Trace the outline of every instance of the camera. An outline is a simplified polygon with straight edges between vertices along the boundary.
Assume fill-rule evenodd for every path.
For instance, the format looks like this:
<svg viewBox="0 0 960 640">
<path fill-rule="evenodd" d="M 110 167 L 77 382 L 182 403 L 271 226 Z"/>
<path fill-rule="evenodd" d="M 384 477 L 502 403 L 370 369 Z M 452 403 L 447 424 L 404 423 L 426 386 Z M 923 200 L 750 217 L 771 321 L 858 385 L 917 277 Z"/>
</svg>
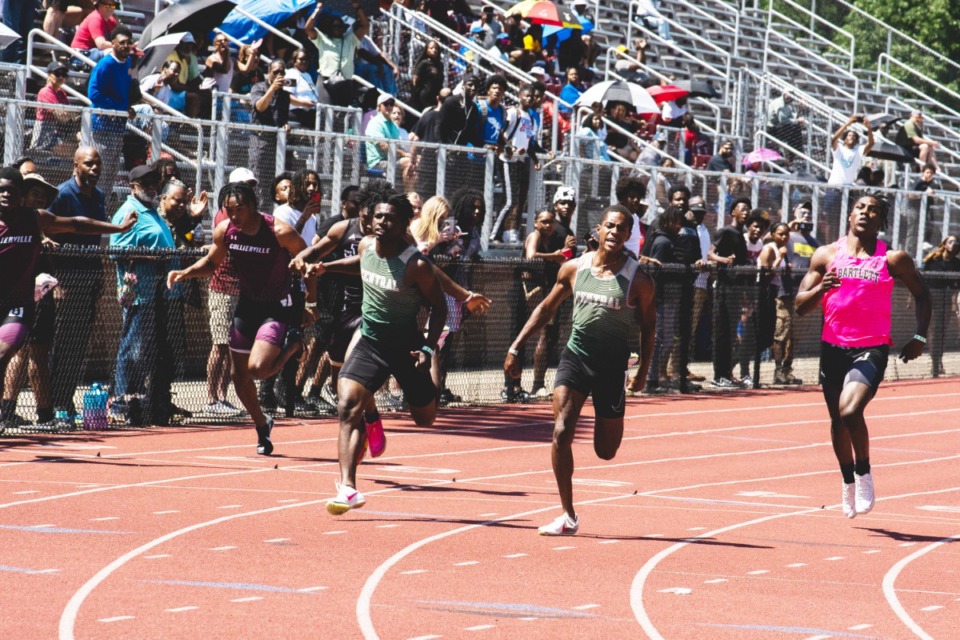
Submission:
<svg viewBox="0 0 960 640">
<path fill-rule="evenodd" d="M 284 86 L 288 87 L 292 87 L 296 85 L 296 79 L 292 78 L 284 78 L 283 83 Z"/>
</svg>

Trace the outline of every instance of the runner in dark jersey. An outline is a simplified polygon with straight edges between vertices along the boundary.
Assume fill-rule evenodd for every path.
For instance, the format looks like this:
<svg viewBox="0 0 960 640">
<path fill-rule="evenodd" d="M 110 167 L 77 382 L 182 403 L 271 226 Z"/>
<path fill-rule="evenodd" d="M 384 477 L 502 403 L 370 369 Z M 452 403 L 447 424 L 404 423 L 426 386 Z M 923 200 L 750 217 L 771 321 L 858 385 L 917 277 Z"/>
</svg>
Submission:
<svg viewBox="0 0 960 640">
<path fill-rule="evenodd" d="M 405 239 L 413 208 L 408 199 L 396 191 L 380 191 L 374 199 L 366 203 L 372 215 L 373 237 L 366 237 L 360 242 L 357 255 L 332 262 L 304 265 L 302 255 L 296 260 L 305 272 L 359 273 L 363 284 L 360 336 L 347 358 L 340 374 L 338 411 L 340 419 L 339 456 L 341 475 L 337 496 L 327 502 L 327 510 L 335 516 L 365 505 L 365 498 L 356 488 L 356 470 L 364 436 L 363 412 L 389 375 L 394 375 L 403 390 L 417 426 L 431 426 L 436 418 L 437 393 L 429 374 L 431 356 L 436 347 L 446 319 L 446 305 L 433 266 Z M 424 305 L 430 308 L 428 333 L 425 341 L 418 323 L 419 309 Z M 385 447 L 382 434 L 368 431 L 367 436 L 372 453 Z"/>
<path fill-rule="evenodd" d="M 278 220 L 258 213 L 256 194 L 247 183 L 230 183 L 220 192 L 220 207 L 227 210 L 228 219 L 220 223 L 214 231 L 213 243 L 207 255 L 187 269 L 169 272 L 168 287 L 187 278 L 197 278 L 211 276 L 228 254 L 238 275 L 240 296 L 230 331 L 229 344 L 234 364 L 234 384 L 238 397 L 255 422 L 258 438 L 257 454 L 270 455 L 274 448 L 269 436 L 274 422 L 264 414 L 258 400 L 254 378 L 263 379 L 276 374 L 290 358 L 302 349 L 301 318 L 295 318 L 284 302 L 290 291 L 290 273 L 288 267 L 291 255 L 296 255 L 306 247 L 304 241 L 293 228 Z M 311 277 L 307 281 L 307 307 L 305 315 L 312 321 L 316 298 L 315 281 Z"/>
<path fill-rule="evenodd" d="M 514 378 L 520 376 L 519 350 L 527 340 L 545 327 L 565 299 L 574 296 L 572 332 L 557 369 L 553 395 L 555 422 L 552 451 L 552 462 L 564 513 L 551 523 L 539 528 L 540 535 L 574 535 L 580 525 L 573 504 L 572 477 L 574 468 L 572 446 L 576 426 L 586 398 L 592 394 L 595 413 L 594 450 L 604 460 L 613 459 L 622 441 L 625 403 L 625 381 L 634 321 L 639 321 L 641 328 L 641 360 L 638 371 L 641 380 L 646 378 L 654 345 L 656 318 L 654 282 L 647 274 L 637 271 L 638 263 L 624 251 L 624 243 L 631 233 L 633 221 L 627 208 L 616 205 L 605 210 L 597 227 L 600 248 L 561 265 L 556 283 L 545 299 L 535 310 L 510 347 L 504 363 L 504 371 Z"/>
<path fill-rule="evenodd" d="M 25 341 L 34 316 L 34 291 L 43 234 L 68 233 L 99 235 L 125 232 L 137 222 L 136 213 L 131 213 L 119 226 L 82 217 L 57 217 L 47 211 L 21 207 L 23 192 L 23 176 L 15 167 L 1 167 L 0 172 L 0 393 L 1 397 L 8 363 Z M 0 417 L 0 432 L 6 425 L 6 421 L 13 417 L 4 415 Z"/>
</svg>

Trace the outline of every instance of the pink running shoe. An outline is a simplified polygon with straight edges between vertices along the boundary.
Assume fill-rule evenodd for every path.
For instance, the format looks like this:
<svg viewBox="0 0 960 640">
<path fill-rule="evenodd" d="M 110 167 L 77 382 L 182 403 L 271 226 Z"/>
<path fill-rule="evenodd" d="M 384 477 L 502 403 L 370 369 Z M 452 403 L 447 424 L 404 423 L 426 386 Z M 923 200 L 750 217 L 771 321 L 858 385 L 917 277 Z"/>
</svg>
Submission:
<svg viewBox="0 0 960 640">
<path fill-rule="evenodd" d="M 381 456 L 384 452 L 386 448 L 386 439 L 381 418 L 379 417 L 372 423 L 366 423 L 367 440 L 371 457 L 376 458 Z"/>
<path fill-rule="evenodd" d="M 332 515 L 341 515 L 352 509 L 362 508 L 365 503 L 365 498 L 356 488 L 343 484 L 337 484 L 338 491 L 337 496 L 329 500 L 326 505 L 327 511 Z"/>
</svg>

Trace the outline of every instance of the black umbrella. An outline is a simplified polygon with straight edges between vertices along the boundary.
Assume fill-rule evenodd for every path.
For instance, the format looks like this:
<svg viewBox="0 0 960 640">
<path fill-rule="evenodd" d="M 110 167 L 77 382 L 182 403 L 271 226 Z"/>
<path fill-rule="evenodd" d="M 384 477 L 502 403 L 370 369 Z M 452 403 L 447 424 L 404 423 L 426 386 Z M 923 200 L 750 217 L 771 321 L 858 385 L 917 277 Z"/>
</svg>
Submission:
<svg viewBox="0 0 960 640">
<path fill-rule="evenodd" d="M 674 83 L 677 86 L 688 91 L 690 97 L 700 97 L 712 99 L 720 98 L 721 94 L 718 88 L 713 85 L 711 81 L 707 80 L 698 80 L 679 80 Z"/>
<path fill-rule="evenodd" d="M 872 148 L 866 155 L 870 157 L 885 160 L 891 160 L 900 163 L 913 162 L 913 156 L 905 149 L 899 145 L 884 141 L 876 140 Z"/>
<path fill-rule="evenodd" d="M 141 50 L 154 38 L 169 32 L 196 32 L 205 33 L 220 25 L 226 17 L 237 5 L 237 0 L 179 0 L 158 13 L 143 31 L 138 45 Z"/>
<path fill-rule="evenodd" d="M 178 32 L 192 32 L 205 33 L 222 24 L 227 15 L 236 7 L 237 0 L 179 0 L 158 13 L 143 31 L 137 47 L 145 52 L 139 64 L 138 77 L 142 79 L 156 70 L 163 62 L 169 54 L 169 48 L 146 48 L 153 40 L 169 33 Z"/>
<path fill-rule="evenodd" d="M 866 116 L 872 128 L 877 129 L 882 129 L 902 120 L 904 119 L 902 117 L 887 113 L 880 113 Z"/>
</svg>

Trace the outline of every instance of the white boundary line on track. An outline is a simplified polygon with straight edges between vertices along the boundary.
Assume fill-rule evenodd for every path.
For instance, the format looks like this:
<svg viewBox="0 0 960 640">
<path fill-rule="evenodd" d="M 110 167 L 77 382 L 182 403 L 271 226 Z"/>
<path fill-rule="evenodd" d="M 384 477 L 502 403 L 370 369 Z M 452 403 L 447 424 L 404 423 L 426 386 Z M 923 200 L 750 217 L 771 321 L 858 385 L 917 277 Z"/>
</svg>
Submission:
<svg viewBox="0 0 960 640">
<path fill-rule="evenodd" d="M 925 632 L 921 626 L 916 623 L 903 607 L 896 593 L 895 584 L 896 579 L 905 567 L 914 560 L 947 543 L 960 540 L 960 533 L 943 539 L 918 550 L 912 554 L 903 558 L 892 567 L 885 575 L 882 582 L 883 593 L 890 607 L 907 627 L 916 635 L 923 640 L 934 640 L 932 636 Z"/>
<path fill-rule="evenodd" d="M 647 560 L 635 576 L 630 591 L 630 603 L 637 620 L 643 630 L 651 640 L 665 640 L 650 619 L 643 605 L 643 590 L 646 579 L 661 561 L 675 552 L 702 539 L 709 538 L 737 529 L 778 519 L 818 512 L 821 508 L 813 508 L 794 512 L 767 516 L 731 525 L 692 537 L 685 541 L 679 542 L 659 552 Z M 883 582 L 883 593 L 901 621 L 915 632 L 922 631 L 910 618 L 903 609 L 893 604 L 896 599 L 893 584 L 896 574 L 890 579 L 889 592 L 887 590 L 888 573 Z M 960 491 L 960 487 L 947 488 L 885 497 L 880 500 L 894 500 L 927 495 Z M 906 566 L 909 561 L 937 547 L 946 541 L 942 540 L 899 561 L 894 567 Z M 883 466 L 899 466 L 928 463 L 925 459 L 910 462 L 896 463 Z M 932 640 L 929 636 L 920 636 Z"/>
</svg>

